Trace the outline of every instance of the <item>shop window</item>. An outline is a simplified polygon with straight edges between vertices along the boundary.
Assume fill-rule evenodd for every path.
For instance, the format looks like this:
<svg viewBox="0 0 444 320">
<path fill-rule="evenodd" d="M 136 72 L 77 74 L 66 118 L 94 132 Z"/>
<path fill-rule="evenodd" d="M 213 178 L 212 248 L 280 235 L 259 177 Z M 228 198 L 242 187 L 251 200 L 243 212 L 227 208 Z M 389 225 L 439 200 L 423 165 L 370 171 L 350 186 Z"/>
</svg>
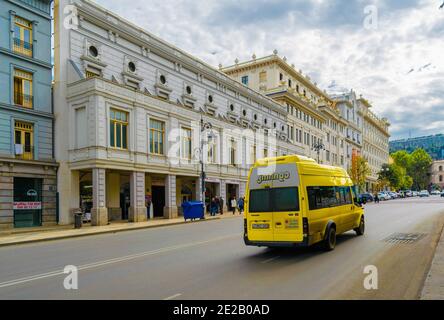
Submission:
<svg viewBox="0 0 444 320">
<path fill-rule="evenodd" d="M 114 109 L 110 109 L 110 147 L 120 149 L 127 149 L 128 139 L 128 113 Z"/>
</svg>

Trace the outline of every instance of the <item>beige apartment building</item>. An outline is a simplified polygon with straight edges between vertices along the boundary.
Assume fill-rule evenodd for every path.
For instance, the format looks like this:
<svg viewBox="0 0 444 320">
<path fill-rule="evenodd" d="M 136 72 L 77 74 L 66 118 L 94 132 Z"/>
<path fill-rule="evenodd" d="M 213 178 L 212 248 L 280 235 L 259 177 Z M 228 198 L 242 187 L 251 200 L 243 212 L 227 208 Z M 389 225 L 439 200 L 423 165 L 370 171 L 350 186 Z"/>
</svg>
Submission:
<svg viewBox="0 0 444 320">
<path fill-rule="evenodd" d="M 390 136 L 389 131 L 390 124 L 386 118 L 379 118 L 375 113 L 371 111 L 372 105 L 365 99 L 361 97 L 358 101 L 363 117 L 363 124 L 362 128 L 364 143 L 363 142 L 362 153 L 363 157 L 367 160 L 371 171 L 370 175 L 366 184 L 366 191 L 372 192 L 376 191 L 376 187 L 379 173 L 383 165 L 389 163 L 389 140 Z"/>
<path fill-rule="evenodd" d="M 431 167 L 430 174 L 431 179 L 430 182 L 434 185 L 438 185 L 443 191 L 444 187 L 444 160 L 436 160 L 438 161 L 434 161 Z"/>
<path fill-rule="evenodd" d="M 273 55 L 257 58 L 253 55 L 252 60 L 242 62 L 236 61 L 234 65 L 226 67 L 220 66 L 221 70 L 234 79 L 246 86 L 271 98 L 283 106 L 287 108 L 287 136 L 291 143 L 296 145 L 303 150 L 303 155 L 316 159 L 318 158 L 317 145 L 322 145 L 323 149 L 319 153 L 319 162 L 325 164 L 346 166 L 345 159 L 345 147 L 344 143 L 346 122 L 332 99 L 312 81 L 293 65 L 289 64 L 286 59 L 278 56 L 276 50 Z"/>
</svg>

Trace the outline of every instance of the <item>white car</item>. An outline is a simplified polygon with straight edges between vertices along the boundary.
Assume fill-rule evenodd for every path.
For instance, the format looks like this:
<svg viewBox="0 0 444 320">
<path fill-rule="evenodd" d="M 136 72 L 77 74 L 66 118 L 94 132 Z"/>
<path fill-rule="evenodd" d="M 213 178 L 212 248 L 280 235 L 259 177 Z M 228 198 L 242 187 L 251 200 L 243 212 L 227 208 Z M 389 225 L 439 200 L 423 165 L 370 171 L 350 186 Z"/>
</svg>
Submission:
<svg viewBox="0 0 444 320">
<path fill-rule="evenodd" d="M 441 191 L 437 190 L 435 190 L 431 192 L 431 195 L 436 196 L 437 196 L 441 195 Z"/>
<path fill-rule="evenodd" d="M 389 194 L 383 192 L 379 192 L 378 194 L 378 198 L 382 201 L 390 200 L 391 198 Z"/>
<path fill-rule="evenodd" d="M 427 190 L 423 190 L 419 193 L 419 197 L 429 197 L 430 195 L 430 194 Z"/>
</svg>

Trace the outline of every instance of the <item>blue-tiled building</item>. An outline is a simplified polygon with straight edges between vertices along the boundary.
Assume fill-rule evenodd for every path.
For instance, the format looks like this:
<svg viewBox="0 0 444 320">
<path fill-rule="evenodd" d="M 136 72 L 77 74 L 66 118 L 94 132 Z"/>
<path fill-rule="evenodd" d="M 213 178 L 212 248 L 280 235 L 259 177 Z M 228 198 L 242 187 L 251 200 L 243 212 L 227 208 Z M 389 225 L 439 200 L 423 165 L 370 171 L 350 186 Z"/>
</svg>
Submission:
<svg viewBox="0 0 444 320">
<path fill-rule="evenodd" d="M 54 160 L 53 144 L 54 138 L 53 132 L 52 81 L 51 42 L 51 0 L 0 0 L 0 229 L 19 227 L 29 227 L 56 224 L 56 180 L 57 166 Z"/>
</svg>

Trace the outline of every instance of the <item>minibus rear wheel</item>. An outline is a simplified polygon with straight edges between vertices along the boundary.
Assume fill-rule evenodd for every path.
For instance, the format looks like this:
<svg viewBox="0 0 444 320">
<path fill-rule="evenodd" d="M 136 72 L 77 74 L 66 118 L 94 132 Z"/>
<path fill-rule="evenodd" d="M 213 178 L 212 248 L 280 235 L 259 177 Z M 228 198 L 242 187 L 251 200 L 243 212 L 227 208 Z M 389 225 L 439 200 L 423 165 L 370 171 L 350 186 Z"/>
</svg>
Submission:
<svg viewBox="0 0 444 320">
<path fill-rule="evenodd" d="M 364 217 L 362 217 L 360 223 L 359 227 L 355 229 L 354 230 L 358 236 L 360 236 L 364 235 L 365 231 L 365 221 Z"/>
<path fill-rule="evenodd" d="M 332 226 L 328 229 L 327 234 L 327 236 L 324 242 L 324 247 L 326 251 L 332 251 L 335 249 L 336 243 L 336 230 L 334 226 Z"/>
</svg>

